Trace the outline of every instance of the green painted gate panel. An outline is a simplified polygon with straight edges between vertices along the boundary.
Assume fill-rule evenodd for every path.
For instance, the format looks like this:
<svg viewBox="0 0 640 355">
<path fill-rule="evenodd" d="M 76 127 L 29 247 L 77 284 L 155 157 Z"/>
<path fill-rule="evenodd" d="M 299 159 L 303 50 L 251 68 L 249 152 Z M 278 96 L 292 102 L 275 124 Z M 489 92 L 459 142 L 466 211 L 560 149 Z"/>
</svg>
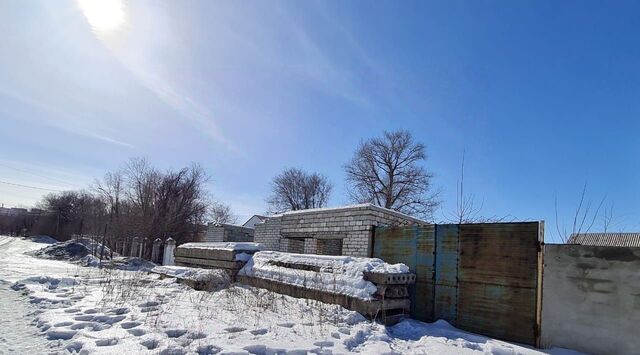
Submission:
<svg viewBox="0 0 640 355">
<path fill-rule="evenodd" d="M 411 314 L 414 318 L 429 322 L 439 319 L 444 319 L 462 329 L 509 341 L 515 341 L 531 345 L 538 345 L 540 332 L 542 256 L 540 245 L 543 240 L 543 222 L 520 223 L 464 224 L 436 225 L 380 228 L 376 229 L 373 240 L 372 256 L 383 259 L 388 263 L 406 263 L 417 276 L 416 284 L 411 288 Z"/>
<path fill-rule="evenodd" d="M 460 253 L 458 272 L 459 281 L 458 288 L 458 319 L 456 325 L 463 329 L 501 339 L 533 345 L 537 344 L 539 333 L 539 296 L 541 261 L 541 244 L 542 232 L 540 221 L 519 223 L 465 224 L 460 226 Z"/>
<path fill-rule="evenodd" d="M 453 324 L 456 324 L 457 314 L 458 274 L 458 251 L 459 229 L 459 225 L 435 225 L 435 271 L 434 314 L 434 319 L 443 319 Z"/>
<path fill-rule="evenodd" d="M 416 319 L 429 322 L 433 321 L 434 267 L 434 226 L 413 226 L 409 227 L 379 228 L 375 230 L 373 245 L 373 257 L 382 259 L 389 263 L 405 263 L 416 275 L 416 283 L 410 288 L 411 306 L 411 316 Z"/>
</svg>

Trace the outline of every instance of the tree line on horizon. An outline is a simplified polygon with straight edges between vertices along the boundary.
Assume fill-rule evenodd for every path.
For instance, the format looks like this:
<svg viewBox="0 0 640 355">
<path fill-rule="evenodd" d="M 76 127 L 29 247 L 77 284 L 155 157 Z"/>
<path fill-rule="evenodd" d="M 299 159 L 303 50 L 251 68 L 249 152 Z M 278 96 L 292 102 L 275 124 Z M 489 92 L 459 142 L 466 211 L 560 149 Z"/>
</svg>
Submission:
<svg viewBox="0 0 640 355">
<path fill-rule="evenodd" d="M 0 217 L 0 233 L 21 234 L 47 234 L 64 241 L 74 235 L 106 236 L 111 241 L 126 240 L 133 237 L 152 239 L 171 237 L 180 243 L 200 239 L 206 230 L 206 222 L 237 224 L 237 218 L 229 205 L 212 198 L 207 188 L 210 178 L 200 165 L 194 164 L 178 169 L 159 170 L 143 158 L 132 158 L 120 168 L 106 174 L 84 190 L 67 191 L 45 195 L 36 206 L 48 213 L 38 216 L 26 216 L 7 220 Z M 433 185 L 433 174 L 426 166 L 426 145 L 415 140 L 409 130 L 383 131 L 380 136 L 362 140 L 350 160 L 343 165 L 348 196 L 352 203 L 370 203 L 432 222 L 441 203 L 438 190 Z M 327 207 L 333 190 L 333 183 L 319 172 L 309 172 L 292 166 L 275 175 L 271 182 L 271 193 L 266 199 L 269 215 L 288 211 Z M 456 223 L 505 221 L 507 217 L 477 217 L 481 207 L 476 206 L 472 195 L 464 194 L 464 155 L 463 157 L 455 210 L 444 215 L 447 222 Z"/>
<path fill-rule="evenodd" d="M 194 164 L 178 169 L 159 170 L 143 158 L 132 158 L 121 167 L 96 180 L 88 189 L 46 194 L 36 206 L 47 213 L 19 216 L 0 216 L 0 233 L 19 235 L 49 235 L 64 241 L 75 235 L 104 236 L 110 244 L 136 237 L 149 239 L 172 237 L 179 243 L 199 240 L 206 231 L 206 222 L 235 224 L 238 219 L 229 205 L 212 198 L 207 188 L 210 178 L 200 165 Z M 439 192 L 432 184 L 433 173 L 425 167 L 427 157 L 425 145 L 416 141 L 409 131 L 399 130 L 361 141 L 350 160 L 343 166 L 349 200 L 355 203 L 369 203 L 417 217 L 429 222 L 436 222 L 435 214 L 441 203 Z M 327 207 L 334 185 L 322 174 L 291 167 L 276 175 L 271 182 L 271 193 L 267 198 L 268 214 L 276 214 L 288 211 Z M 456 187 L 456 202 L 453 210 L 442 214 L 446 223 L 503 222 L 515 220 L 512 215 L 484 217 L 480 215 L 482 204 L 476 205 L 474 195 L 464 191 L 465 159 L 463 154 L 460 175 Z M 571 233 L 589 231 L 599 214 L 605 198 L 592 210 L 590 200 L 586 200 L 586 182 L 575 215 L 573 228 L 568 231 L 559 227 L 556 202 L 556 229 L 561 240 L 565 241 Z M 611 223 L 611 212 L 605 208 L 605 232 Z M 579 221 L 591 221 L 586 228 Z"/>
</svg>

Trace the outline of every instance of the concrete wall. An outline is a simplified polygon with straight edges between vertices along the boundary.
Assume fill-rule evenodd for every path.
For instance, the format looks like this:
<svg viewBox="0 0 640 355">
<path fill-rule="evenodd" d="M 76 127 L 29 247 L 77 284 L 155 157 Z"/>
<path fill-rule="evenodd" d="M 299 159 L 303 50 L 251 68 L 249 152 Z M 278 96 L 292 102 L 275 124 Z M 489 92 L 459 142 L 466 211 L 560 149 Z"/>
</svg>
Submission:
<svg viewBox="0 0 640 355">
<path fill-rule="evenodd" d="M 317 243 L 318 239 L 342 239 L 342 255 L 366 257 L 370 255 L 371 239 L 373 228 L 379 226 L 426 224 L 425 222 L 397 212 L 368 204 L 334 208 L 292 211 L 271 218 L 265 222 L 256 226 L 255 241 L 264 244 L 268 250 L 289 251 L 289 238 L 305 238 L 304 252 L 313 254 L 318 252 Z"/>
<path fill-rule="evenodd" d="M 542 346 L 547 347 L 553 346 L 564 347 L 595 354 L 631 354 L 640 352 L 640 248 L 610 247 L 600 247 L 576 245 L 545 245 L 544 262 L 542 324 Z"/>
</svg>

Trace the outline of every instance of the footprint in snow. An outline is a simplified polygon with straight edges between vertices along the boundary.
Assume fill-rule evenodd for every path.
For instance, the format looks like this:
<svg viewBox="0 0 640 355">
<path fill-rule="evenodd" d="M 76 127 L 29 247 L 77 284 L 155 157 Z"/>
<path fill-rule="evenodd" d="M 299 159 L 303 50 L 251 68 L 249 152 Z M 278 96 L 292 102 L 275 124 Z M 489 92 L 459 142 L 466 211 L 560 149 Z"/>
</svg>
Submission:
<svg viewBox="0 0 640 355">
<path fill-rule="evenodd" d="M 278 326 L 288 328 L 293 328 L 295 325 L 296 324 L 291 322 L 287 322 L 285 323 L 281 323 L 277 324 Z"/>
<path fill-rule="evenodd" d="M 186 354 L 186 350 L 185 350 L 181 347 L 175 346 L 171 346 L 163 350 L 158 354 L 163 355 L 182 355 Z"/>
<path fill-rule="evenodd" d="M 74 317 L 74 320 L 79 321 L 91 321 L 97 316 L 91 315 L 82 315 Z"/>
<path fill-rule="evenodd" d="M 65 313 L 76 313 L 80 312 L 80 309 L 73 308 L 69 308 L 64 310 Z"/>
<path fill-rule="evenodd" d="M 107 346 L 112 346 L 118 344 L 118 339 L 114 338 L 107 338 L 109 339 L 104 339 L 96 340 L 95 342 L 96 346 L 102 347 Z"/>
<path fill-rule="evenodd" d="M 194 340 L 206 338 L 207 335 L 205 333 L 201 332 L 192 332 L 194 333 L 189 333 L 187 337 Z"/>
<path fill-rule="evenodd" d="M 136 328 L 127 330 L 128 332 L 129 333 L 136 337 L 142 336 L 143 335 L 147 333 L 144 329 Z"/>
<path fill-rule="evenodd" d="M 107 311 L 106 313 L 111 314 L 120 315 L 129 313 L 129 309 L 125 307 L 121 307 L 119 308 L 113 308 Z"/>
<path fill-rule="evenodd" d="M 70 329 L 77 330 L 89 328 L 93 331 L 100 331 L 105 329 L 109 327 L 108 325 L 104 325 L 100 323 L 94 322 L 80 322 L 74 324 L 70 326 Z"/>
<path fill-rule="evenodd" d="M 64 321 L 66 322 L 62 322 L 54 324 L 53 327 L 64 327 L 69 326 L 73 324 L 73 322 L 69 321 Z"/>
<path fill-rule="evenodd" d="M 94 321 L 107 324 L 114 324 L 119 322 L 125 319 L 127 317 L 122 315 L 116 316 L 100 315 L 98 316 L 94 316 L 93 321 Z"/>
<path fill-rule="evenodd" d="M 268 330 L 264 328 L 260 329 L 252 330 L 249 332 L 254 335 L 263 335 L 269 332 L 268 331 Z"/>
<path fill-rule="evenodd" d="M 326 347 L 330 347 L 334 346 L 334 342 L 330 341 L 317 341 L 319 342 L 314 342 L 313 345 L 321 347 L 321 348 Z"/>
<path fill-rule="evenodd" d="M 141 345 L 146 347 L 149 350 L 153 350 L 157 348 L 160 344 L 160 341 L 156 339 L 148 339 L 140 342 Z"/>
<path fill-rule="evenodd" d="M 77 331 L 69 330 L 51 329 L 46 332 L 47 339 L 52 340 L 68 340 L 72 338 L 76 335 Z"/>
<path fill-rule="evenodd" d="M 85 314 L 93 314 L 98 313 L 98 310 L 94 309 L 88 309 L 83 312 Z"/>
<path fill-rule="evenodd" d="M 158 307 L 141 307 L 140 310 L 140 312 L 145 313 L 153 312 L 158 310 Z"/>
<path fill-rule="evenodd" d="M 238 327 L 228 327 L 230 328 L 225 328 L 224 330 L 230 333 L 236 333 L 241 332 L 246 330 L 246 328 Z"/>
<path fill-rule="evenodd" d="M 177 338 L 182 336 L 187 333 L 187 330 L 183 329 L 168 329 L 170 330 L 166 330 L 165 333 L 169 338 Z"/>
<path fill-rule="evenodd" d="M 124 322 L 119 325 L 124 329 L 129 329 L 137 327 L 143 323 L 140 322 L 133 321 L 129 322 Z"/>
<path fill-rule="evenodd" d="M 340 333 L 336 332 L 332 332 L 331 335 L 332 337 L 336 339 L 340 339 L 341 338 Z"/>
<path fill-rule="evenodd" d="M 84 345 L 85 344 L 79 341 L 75 341 L 67 345 L 65 348 L 68 352 L 73 353 L 79 353 L 83 347 Z"/>
<path fill-rule="evenodd" d="M 222 349 L 216 346 L 212 345 L 202 345 L 204 346 L 200 346 L 196 349 L 196 353 L 199 355 L 211 355 L 219 353 Z"/>
<path fill-rule="evenodd" d="M 149 301 L 139 304 L 138 306 L 142 308 L 151 307 L 155 307 L 161 304 L 159 303 L 161 302 L 153 301 Z"/>
</svg>

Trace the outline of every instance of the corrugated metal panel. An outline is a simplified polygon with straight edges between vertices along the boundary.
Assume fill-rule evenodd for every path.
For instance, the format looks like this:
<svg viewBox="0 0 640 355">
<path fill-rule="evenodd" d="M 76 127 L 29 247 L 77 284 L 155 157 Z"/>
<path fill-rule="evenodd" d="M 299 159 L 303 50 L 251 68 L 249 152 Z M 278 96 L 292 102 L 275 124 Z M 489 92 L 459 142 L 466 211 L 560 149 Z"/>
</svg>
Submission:
<svg viewBox="0 0 640 355">
<path fill-rule="evenodd" d="M 500 339 L 532 345 L 536 345 L 536 290 L 532 289 L 470 282 L 459 282 L 458 315 L 456 326 L 462 329 Z"/>
<path fill-rule="evenodd" d="M 581 233 L 577 234 L 572 234 L 566 244 L 576 244 L 594 246 L 604 246 L 627 247 L 640 247 L 640 233 Z"/>
<path fill-rule="evenodd" d="M 443 319 L 453 324 L 456 323 L 457 314 L 458 250 L 459 230 L 458 225 L 437 225 L 435 229 L 436 250 L 435 257 L 435 285 L 434 308 L 434 315 L 435 319 Z"/>
<path fill-rule="evenodd" d="M 415 227 L 389 228 L 380 228 L 376 229 L 374 237 L 373 256 L 384 260 L 389 263 L 405 263 L 416 275 L 416 284 L 410 288 L 411 298 L 411 313 L 414 318 L 425 321 L 433 321 L 433 286 L 434 260 L 433 256 L 434 246 L 434 226 Z"/>
<path fill-rule="evenodd" d="M 537 255 L 539 246 L 538 237 L 538 221 L 529 223 L 474 224 L 461 225 L 460 233 L 460 244 L 459 277 L 460 281 L 470 281 L 503 285 L 534 288 L 536 284 L 535 270 L 538 262 Z"/>
<path fill-rule="evenodd" d="M 522 223 L 474 224 L 395 228 L 380 228 L 375 231 L 373 256 L 392 263 L 405 262 L 417 275 L 417 282 L 412 291 L 412 316 L 417 319 L 428 321 L 443 319 L 462 329 L 506 340 L 536 345 L 538 337 L 540 320 L 542 255 L 539 247 L 543 237 L 540 222 Z"/>
<path fill-rule="evenodd" d="M 458 289 L 458 317 L 457 326 L 463 329 L 502 339 L 535 345 L 537 336 L 537 296 L 539 258 L 539 222 L 530 223 L 486 224 L 476 224 L 460 225 L 460 254 L 458 274 L 459 282 Z"/>
<path fill-rule="evenodd" d="M 433 299 L 434 291 L 434 273 L 435 275 L 434 265 L 435 235 L 434 226 L 429 226 L 425 227 L 415 227 L 416 243 L 416 271 L 415 297 L 412 298 L 412 315 L 417 319 L 430 322 L 434 321 L 434 303 Z"/>
</svg>

